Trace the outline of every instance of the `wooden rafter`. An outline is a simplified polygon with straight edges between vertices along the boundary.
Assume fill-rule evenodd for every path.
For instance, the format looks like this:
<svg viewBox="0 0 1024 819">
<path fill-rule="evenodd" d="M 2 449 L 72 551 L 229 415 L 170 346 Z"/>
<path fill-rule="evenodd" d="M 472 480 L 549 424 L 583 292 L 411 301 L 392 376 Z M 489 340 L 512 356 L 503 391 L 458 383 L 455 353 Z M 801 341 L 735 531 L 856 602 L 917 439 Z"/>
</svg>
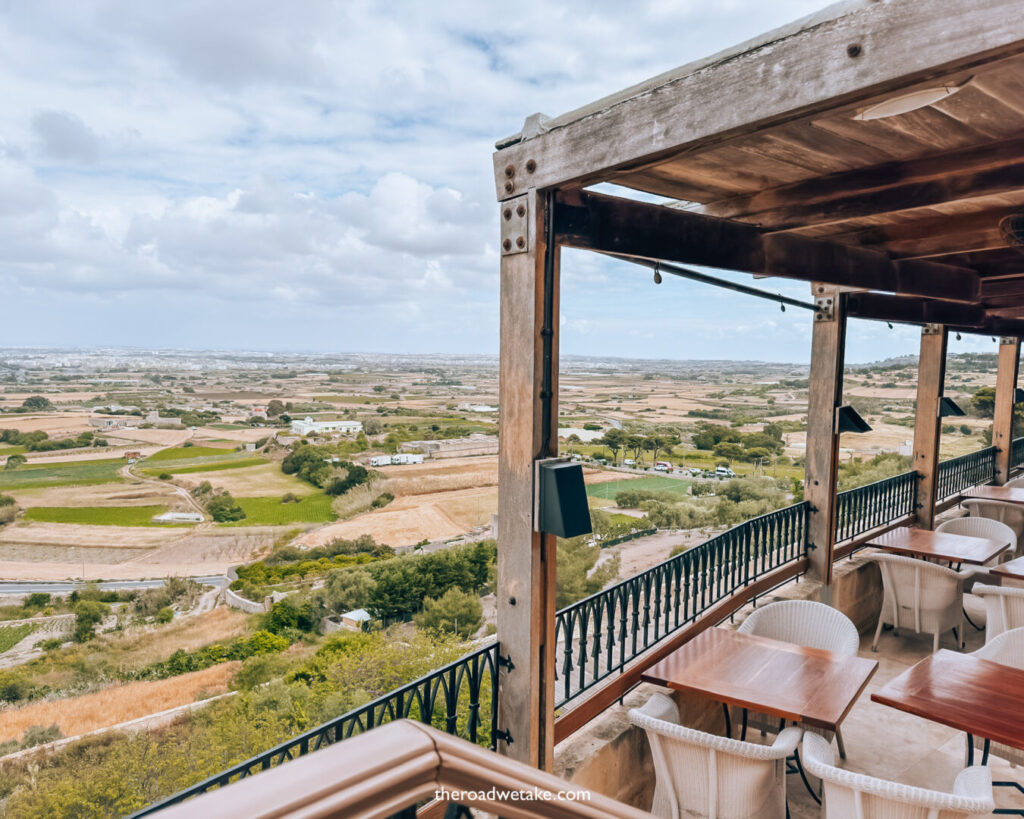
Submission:
<svg viewBox="0 0 1024 819">
<path fill-rule="evenodd" d="M 979 280 L 975 272 L 969 269 L 919 260 L 892 260 L 883 252 L 815 240 L 792 234 L 767 234 L 751 225 L 627 199 L 585 192 L 563 192 L 557 196 L 555 222 L 559 243 L 567 246 L 801 280 L 971 303 L 979 301 Z"/>
</svg>

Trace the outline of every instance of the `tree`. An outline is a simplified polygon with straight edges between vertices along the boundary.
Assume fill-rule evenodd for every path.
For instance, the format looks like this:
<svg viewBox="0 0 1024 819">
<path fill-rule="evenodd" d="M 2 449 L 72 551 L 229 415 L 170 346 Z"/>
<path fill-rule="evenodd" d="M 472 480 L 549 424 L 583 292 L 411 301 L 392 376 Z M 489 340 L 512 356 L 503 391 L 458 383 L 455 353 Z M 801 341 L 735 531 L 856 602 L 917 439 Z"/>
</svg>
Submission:
<svg viewBox="0 0 1024 819">
<path fill-rule="evenodd" d="M 362 421 L 363 427 L 363 432 L 367 435 L 376 435 L 382 433 L 384 428 L 383 423 L 379 418 L 368 417 Z"/>
<path fill-rule="evenodd" d="M 321 609 L 327 612 L 340 614 L 349 611 L 370 606 L 377 584 L 371 575 L 364 569 L 341 569 L 330 572 L 324 587 L 318 592 L 317 602 Z"/>
<path fill-rule="evenodd" d="M 285 409 L 284 403 L 278 399 L 273 399 L 267 403 L 267 416 L 270 418 L 275 418 L 280 416 L 284 413 Z"/>
<path fill-rule="evenodd" d="M 110 613 L 110 606 L 106 603 L 96 600 L 81 600 L 75 604 L 74 611 L 76 617 L 73 638 L 76 642 L 86 642 L 95 636 L 95 627 Z"/>
<path fill-rule="evenodd" d="M 646 442 L 646 436 L 635 434 L 627 436 L 626 445 L 632 453 L 634 460 L 639 461 Z"/>
<path fill-rule="evenodd" d="M 438 599 L 426 598 L 421 612 L 414 617 L 415 624 L 423 629 L 453 633 L 464 639 L 468 638 L 479 629 L 482 622 L 482 606 L 479 598 L 475 593 L 461 590 L 453 587 Z"/>
<path fill-rule="evenodd" d="M 15 469 L 27 463 L 27 459 L 22 455 L 16 454 L 8 457 L 5 464 L 5 470 L 11 470 Z"/>
<path fill-rule="evenodd" d="M 27 397 L 22 403 L 21 407 L 26 410 L 35 411 L 40 411 L 52 409 L 53 405 L 49 399 L 44 396 L 37 395 Z"/>
<path fill-rule="evenodd" d="M 628 436 L 623 429 L 614 428 L 607 431 L 596 443 L 606 446 L 612 451 L 613 461 L 618 462 L 618 452 L 625 447 Z"/>
<path fill-rule="evenodd" d="M 987 418 L 993 417 L 994 413 L 995 397 L 995 387 L 982 387 L 977 390 L 972 398 L 973 409 L 980 417 Z"/>
<path fill-rule="evenodd" d="M 739 443 L 725 442 L 721 442 L 714 445 L 713 451 L 716 456 L 730 460 L 739 460 L 743 458 L 744 452 L 743 448 Z"/>
<path fill-rule="evenodd" d="M 595 568 L 601 553 L 600 547 L 587 541 L 588 536 L 584 535 L 575 538 L 558 540 L 557 551 L 557 569 L 556 607 L 560 609 L 574 602 L 597 592 L 619 575 L 620 559 L 617 555 Z"/>
</svg>

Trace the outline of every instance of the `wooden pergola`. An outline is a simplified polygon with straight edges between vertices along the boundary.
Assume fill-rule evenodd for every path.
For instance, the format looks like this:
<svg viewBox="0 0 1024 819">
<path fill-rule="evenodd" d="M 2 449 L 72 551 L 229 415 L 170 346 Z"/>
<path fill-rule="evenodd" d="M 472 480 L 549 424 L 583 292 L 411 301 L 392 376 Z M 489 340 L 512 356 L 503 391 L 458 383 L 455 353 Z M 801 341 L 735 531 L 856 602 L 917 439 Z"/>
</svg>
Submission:
<svg viewBox="0 0 1024 819">
<path fill-rule="evenodd" d="M 534 531 L 532 515 L 534 462 L 557 453 L 559 249 L 574 247 L 631 258 L 690 264 L 809 282 L 815 303 L 807 437 L 806 496 L 810 503 L 811 572 L 827 586 L 832 572 L 838 441 L 834 413 L 842 401 L 845 328 L 848 316 L 910 323 L 922 326 L 914 449 L 920 526 L 932 526 L 947 338 L 949 330 L 1000 336 L 994 432 L 998 481 L 1007 479 L 1020 338 L 1024 333 L 1024 16 L 1014 0 L 860 0 L 839 5 L 699 62 L 693 63 L 554 119 L 533 114 L 520 133 L 499 142 L 494 161 L 501 230 L 500 484 L 499 489 L 498 636 L 513 669 L 502 673 L 498 723 L 514 742 L 499 742 L 499 750 L 538 767 L 550 767 L 553 752 L 555 537 Z M 600 182 L 670 198 L 671 204 L 659 205 L 589 191 Z"/>
</svg>

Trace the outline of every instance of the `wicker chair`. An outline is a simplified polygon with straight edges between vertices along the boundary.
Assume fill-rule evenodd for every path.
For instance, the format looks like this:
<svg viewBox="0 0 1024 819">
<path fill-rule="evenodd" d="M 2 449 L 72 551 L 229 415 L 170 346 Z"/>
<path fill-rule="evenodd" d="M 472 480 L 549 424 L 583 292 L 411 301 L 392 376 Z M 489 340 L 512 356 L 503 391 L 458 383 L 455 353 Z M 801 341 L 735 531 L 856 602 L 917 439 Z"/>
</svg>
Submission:
<svg viewBox="0 0 1024 819">
<path fill-rule="evenodd" d="M 986 642 L 985 646 L 971 653 L 973 656 L 1011 667 L 1024 670 L 1024 628 L 1015 628 L 1003 632 Z M 993 742 L 990 745 L 990 752 L 1016 765 L 1024 765 L 1024 751 L 1008 746 Z M 983 748 L 984 738 L 974 737 L 975 748 Z M 1014 590 L 1019 592 L 1024 596 L 1024 590 Z M 997 587 L 994 591 L 1002 591 Z"/>
<path fill-rule="evenodd" d="M 803 740 L 803 762 L 805 769 L 822 780 L 824 793 L 822 815 L 826 819 L 941 819 L 956 819 L 988 814 L 994 809 L 991 774 L 988 768 L 981 766 L 966 767 L 954 780 L 952 793 L 912 787 L 835 767 L 831 747 L 823 737 L 808 733 Z"/>
<path fill-rule="evenodd" d="M 979 583 L 973 587 L 972 592 L 984 601 L 986 612 L 986 645 L 1005 632 L 1024 627 L 1024 588 L 986 585 Z"/>
<path fill-rule="evenodd" d="M 908 628 L 915 632 L 933 634 L 933 651 L 938 651 L 941 634 L 948 630 L 955 630 L 959 648 L 963 646 L 963 594 L 967 583 L 974 580 L 979 573 L 979 569 L 968 569 L 959 572 L 942 566 L 917 559 L 882 553 L 870 557 L 879 564 L 883 582 L 883 602 L 871 650 L 877 650 L 877 644 L 884 624 L 891 624 L 895 629 Z"/>
<path fill-rule="evenodd" d="M 664 819 L 681 819 L 685 817 L 701 817 L 705 819 L 784 819 L 786 815 L 786 758 L 795 751 L 803 731 L 793 726 L 781 732 L 772 745 L 758 745 L 710 734 L 680 725 L 678 710 L 673 700 L 662 694 L 654 694 L 642 708 L 629 710 L 630 722 L 645 730 L 651 747 L 656 779 L 652 813 Z"/>
<path fill-rule="evenodd" d="M 764 637 L 808 647 L 821 649 L 845 655 L 857 655 L 859 648 L 859 632 L 851 620 L 838 610 L 820 602 L 800 600 L 774 602 L 751 613 L 738 628 L 739 632 Z M 841 732 L 836 730 L 836 739 L 841 758 L 846 759 L 845 747 Z"/>
<path fill-rule="evenodd" d="M 956 518 L 943 522 L 935 527 L 935 531 L 991 540 L 1005 544 L 1006 548 L 998 555 L 990 560 L 990 564 L 1002 562 L 1010 559 L 1016 554 L 1018 541 L 1017 535 L 1011 526 L 993 518 L 970 516 Z"/>
<path fill-rule="evenodd" d="M 1014 556 L 1020 556 L 1020 551 L 1024 545 L 1024 509 L 1021 505 L 992 500 L 968 499 L 963 501 L 961 505 L 966 509 L 971 517 L 987 518 L 999 521 L 1008 525 L 1013 530 L 1017 537 L 1017 551 Z"/>
</svg>

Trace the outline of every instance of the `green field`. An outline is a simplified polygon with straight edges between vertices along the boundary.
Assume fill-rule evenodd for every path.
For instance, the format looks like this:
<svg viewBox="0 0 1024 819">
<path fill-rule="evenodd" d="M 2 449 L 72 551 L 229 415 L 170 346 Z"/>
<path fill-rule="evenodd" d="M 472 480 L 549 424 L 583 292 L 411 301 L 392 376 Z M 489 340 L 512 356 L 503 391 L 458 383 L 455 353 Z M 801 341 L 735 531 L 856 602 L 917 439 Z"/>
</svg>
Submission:
<svg viewBox="0 0 1024 819">
<path fill-rule="evenodd" d="M 587 485 L 587 492 L 588 496 L 606 499 L 614 499 L 617 493 L 624 490 L 642 490 L 664 492 L 671 492 L 683 495 L 687 494 L 690 485 L 689 481 L 660 476 L 647 476 L 632 479 Z"/>
<path fill-rule="evenodd" d="M 332 498 L 324 494 L 314 494 L 302 498 L 299 502 L 283 503 L 276 497 L 240 498 L 235 499 L 245 512 L 247 517 L 241 521 L 225 525 L 243 526 L 260 525 L 283 525 L 295 523 L 326 523 L 338 518 L 332 509 Z"/>
<path fill-rule="evenodd" d="M 25 510 L 24 515 L 25 519 L 41 522 L 71 524 L 138 527 L 146 526 L 191 525 L 193 524 L 169 524 L 153 523 L 152 518 L 167 511 L 167 506 L 136 506 L 134 507 L 31 507 Z"/>
<path fill-rule="evenodd" d="M 0 653 L 5 652 L 12 648 L 34 630 L 36 626 L 29 624 L 19 625 L 0 628 Z"/>
<path fill-rule="evenodd" d="M 221 458 L 239 454 L 232 449 L 213 447 L 195 446 L 191 447 L 174 447 L 161 450 L 145 459 L 145 463 L 150 463 L 170 461 L 186 461 L 198 458 L 215 456 Z"/>
<path fill-rule="evenodd" d="M 119 481 L 118 470 L 126 463 L 121 459 L 100 459 L 102 460 L 75 461 L 47 464 L 27 464 L 12 470 L 0 469 L 0 491 L 75 485 L 80 486 L 94 485 Z"/>
<path fill-rule="evenodd" d="M 231 459 L 206 462 L 184 466 L 174 466 L 173 462 L 159 467 L 140 470 L 147 476 L 156 477 L 164 473 L 175 475 L 243 468 L 261 465 L 270 462 L 266 459 L 257 457 Z"/>
<path fill-rule="evenodd" d="M 26 450 L 25 446 L 18 445 L 14 446 L 6 445 L 0 445 L 0 458 L 5 458 L 8 456 L 18 454 L 23 454 Z"/>
<path fill-rule="evenodd" d="M 215 423 L 208 425 L 209 428 L 221 430 L 230 430 L 249 429 L 248 425 L 225 423 Z"/>
</svg>

